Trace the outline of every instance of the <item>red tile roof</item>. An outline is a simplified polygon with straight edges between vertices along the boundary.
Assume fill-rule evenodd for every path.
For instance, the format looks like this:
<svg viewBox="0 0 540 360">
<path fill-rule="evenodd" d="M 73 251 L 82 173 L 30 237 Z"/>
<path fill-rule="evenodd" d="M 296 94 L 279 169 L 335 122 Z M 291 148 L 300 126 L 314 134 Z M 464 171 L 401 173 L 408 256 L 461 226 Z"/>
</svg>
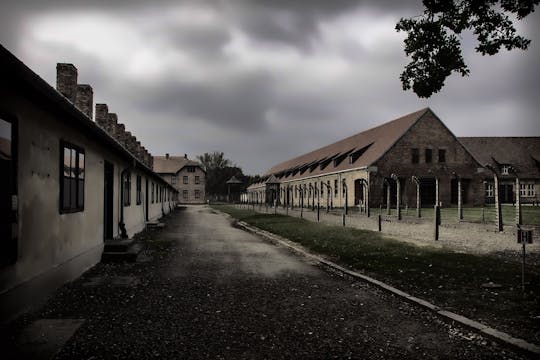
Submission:
<svg viewBox="0 0 540 360">
<path fill-rule="evenodd" d="M 202 168 L 200 163 L 192 160 L 187 159 L 183 156 L 169 156 L 168 158 L 165 156 L 154 156 L 153 167 L 154 172 L 161 174 L 174 174 L 186 166 L 196 166 Z"/>
<path fill-rule="evenodd" d="M 502 165 L 512 165 L 516 170 L 521 178 L 540 178 L 540 137 L 459 137 L 458 139 L 481 165 L 489 164 L 496 168 Z"/>
<path fill-rule="evenodd" d="M 266 172 L 265 176 L 276 175 L 280 180 L 285 181 L 350 169 L 369 166 L 373 164 L 393 146 L 405 133 L 415 123 L 431 109 L 425 108 L 381 125 L 359 133 L 334 143 L 281 163 L 271 168 Z"/>
</svg>

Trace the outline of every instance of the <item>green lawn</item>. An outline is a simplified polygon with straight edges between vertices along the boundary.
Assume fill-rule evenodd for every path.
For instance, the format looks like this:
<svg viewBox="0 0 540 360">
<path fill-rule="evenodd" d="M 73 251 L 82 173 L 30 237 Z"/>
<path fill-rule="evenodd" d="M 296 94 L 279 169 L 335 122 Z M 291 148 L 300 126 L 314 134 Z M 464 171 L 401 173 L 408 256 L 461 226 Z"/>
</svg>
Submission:
<svg viewBox="0 0 540 360">
<path fill-rule="evenodd" d="M 529 266 L 527 270 L 527 281 L 530 282 L 524 299 L 521 289 L 521 266 L 518 258 L 463 254 L 432 248 L 418 247 L 387 238 L 376 232 L 337 226 L 329 226 L 283 215 L 261 214 L 228 206 L 213 206 L 214 208 L 228 213 L 235 218 L 260 228 L 282 236 L 301 244 L 315 253 L 324 254 L 341 264 L 347 265 L 375 278 L 389 283 L 398 288 L 443 307 L 488 324 L 519 337 L 529 336 L 528 341 L 540 342 L 534 335 L 540 333 L 540 322 L 532 317 L 540 315 L 540 269 Z M 482 288 L 481 285 L 490 281 L 502 285 L 500 289 L 493 290 Z"/>
</svg>

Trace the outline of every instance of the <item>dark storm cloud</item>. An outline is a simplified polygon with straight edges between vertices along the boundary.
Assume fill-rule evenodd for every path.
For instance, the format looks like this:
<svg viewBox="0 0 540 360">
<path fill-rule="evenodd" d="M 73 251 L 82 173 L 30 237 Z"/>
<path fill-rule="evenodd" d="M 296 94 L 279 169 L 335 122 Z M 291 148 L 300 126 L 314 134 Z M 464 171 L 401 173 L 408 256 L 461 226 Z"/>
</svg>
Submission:
<svg viewBox="0 0 540 360">
<path fill-rule="evenodd" d="M 288 0 L 159 0 L 150 2 L 141 0 L 52 0 L 48 1 L 3 1 L 0 13 L 0 42 L 54 86 L 56 61 L 73 62 L 79 69 L 80 81 L 92 84 L 96 102 L 105 102 L 151 151 L 194 155 L 213 150 L 223 151 L 249 173 L 261 172 L 276 163 L 429 105 L 457 135 L 474 135 L 539 134 L 535 127 L 539 106 L 540 88 L 534 75 L 539 61 L 540 38 L 533 37 L 538 33 L 539 13 L 524 27 L 533 41 L 530 50 L 482 58 L 469 47 L 464 50 L 472 72 L 469 78 L 451 77 L 442 91 L 428 100 L 418 99 L 412 92 L 402 92 L 399 75 L 407 61 L 403 53 L 402 34 L 395 34 L 394 25 L 399 18 L 421 14 L 422 0 L 393 1 L 329 0 L 292 1 Z"/>
<path fill-rule="evenodd" d="M 171 82 L 164 81 L 157 84 L 148 86 L 147 91 L 138 92 L 152 94 L 138 99 L 137 103 L 141 111 L 156 113 L 182 114 L 220 127 L 242 131 L 263 131 L 266 126 L 265 121 L 265 115 L 272 103 L 274 89 L 272 76 L 264 72 L 253 72 L 240 74 L 228 79 L 208 79 L 209 81 L 192 83 L 183 81 Z M 182 121 L 181 116 L 178 121 Z"/>
</svg>

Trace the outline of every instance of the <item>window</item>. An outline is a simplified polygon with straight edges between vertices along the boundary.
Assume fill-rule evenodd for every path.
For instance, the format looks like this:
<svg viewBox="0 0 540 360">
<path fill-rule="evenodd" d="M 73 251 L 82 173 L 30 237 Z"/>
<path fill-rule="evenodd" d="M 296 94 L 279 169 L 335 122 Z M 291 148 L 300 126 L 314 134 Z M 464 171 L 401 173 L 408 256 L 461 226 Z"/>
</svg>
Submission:
<svg viewBox="0 0 540 360">
<path fill-rule="evenodd" d="M 61 212 L 74 212 L 84 210 L 84 191 L 85 169 L 85 154 L 83 149 L 71 144 L 61 141 L 63 174 L 61 183 L 60 196 Z"/>
<path fill-rule="evenodd" d="M 446 150 L 444 149 L 439 149 L 438 152 L 438 161 L 439 163 L 443 163 L 446 162 Z"/>
<path fill-rule="evenodd" d="M 490 183 L 486 183 L 485 188 L 485 196 L 488 197 L 493 197 L 494 195 L 494 184 Z"/>
<path fill-rule="evenodd" d="M 324 190 L 323 186 L 324 188 L 324 184 L 321 180 L 320 187 L 320 196 L 323 197 L 324 197 Z"/>
<path fill-rule="evenodd" d="M 176 185 L 177 179 L 175 175 L 172 175 L 171 179 L 171 183 L 173 186 Z"/>
<path fill-rule="evenodd" d="M 339 192 L 338 185 L 338 181 L 336 178 L 334 181 L 334 197 L 337 197 Z"/>
<path fill-rule="evenodd" d="M 188 184 L 188 176 L 183 176 L 183 184 Z"/>
<path fill-rule="evenodd" d="M 183 196 L 184 200 L 188 200 L 189 194 L 188 195 L 188 190 L 183 190 Z"/>
<path fill-rule="evenodd" d="M 155 187 L 153 182 L 152 181 L 151 190 L 151 203 L 154 203 L 155 201 Z"/>
<path fill-rule="evenodd" d="M 418 164 L 419 162 L 419 149 L 415 148 L 413 148 L 412 150 L 411 148 L 412 163 L 414 164 Z"/>
<path fill-rule="evenodd" d="M 431 163 L 432 161 L 432 149 L 425 149 L 425 163 Z"/>
<path fill-rule="evenodd" d="M 200 184 L 200 177 L 199 176 L 195 176 L 195 184 Z"/>
<path fill-rule="evenodd" d="M 297 185 L 295 185 L 294 190 L 295 196 L 294 194 L 295 198 L 298 198 L 298 189 Z"/>
<path fill-rule="evenodd" d="M 191 173 L 195 172 L 195 167 L 189 166 L 191 167 L 187 167 L 187 171 Z"/>
<path fill-rule="evenodd" d="M 327 183 L 327 196 L 330 198 L 332 194 L 331 195 L 330 180 L 328 180 Z"/>
<path fill-rule="evenodd" d="M 126 206 L 130 206 L 131 202 L 131 173 L 127 171 L 124 175 L 123 180 L 123 205 Z"/>
<path fill-rule="evenodd" d="M 535 195 L 535 189 L 534 184 L 530 183 L 532 184 L 520 184 L 520 196 L 525 197 L 534 197 Z"/>
<path fill-rule="evenodd" d="M 141 184 L 141 176 L 139 175 L 137 175 L 136 180 L 136 204 L 139 205 L 142 203 Z"/>
<path fill-rule="evenodd" d="M 502 165 L 501 168 L 501 174 L 504 175 L 509 175 L 509 173 L 510 165 Z"/>
<path fill-rule="evenodd" d="M 195 190 L 194 195 L 195 195 L 195 199 L 200 199 L 200 190 Z"/>
</svg>

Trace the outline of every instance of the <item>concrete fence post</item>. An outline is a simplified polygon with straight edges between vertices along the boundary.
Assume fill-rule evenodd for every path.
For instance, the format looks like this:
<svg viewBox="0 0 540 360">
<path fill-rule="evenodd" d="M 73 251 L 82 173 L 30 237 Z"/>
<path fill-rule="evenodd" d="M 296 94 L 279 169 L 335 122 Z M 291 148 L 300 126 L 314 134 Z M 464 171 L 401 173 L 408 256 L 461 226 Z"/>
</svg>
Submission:
<svg viewBox="0 0 540 360">
<path fill-rule="evenodd" d="M 418 218 L 421 218 L 421 195 L 420 191 L 421 191 L 420 185 L 420 181 L 416 176 L 412 176 L 412 178 L 413 180 L 416 185 L 416 214 Z"/>
<path fill-rule="evenodd" d="M 520 195 L 520 180 L 517 171 L 514 167 L 510 167 L 509 171 L 514 174 L 516 178 L 515 183 L 515 215 L 515 221 L 517 225 L 522 225 L 522 211 Z"/>
<path fill-rule="evenodd" d="M 439 240 L 439 235 L 440 215 L 440 209 L 439 205 L 436 204 L 434 207 L 434 239 L 435 241 Z"/>
<path fill-rule="evenodd" d="M 401 209 L 400 198 L 401 198 L 400 183 L 399 177 L 395 174 L 393 174 L 391 175 L 392 179 L 396 182 L 396 203 L 397 219 L 400 220 L 402 219 L 401 213 Z"/>
<path fill-rule="evenodd" d="M 485 167 L 489 169 L 493 174 L 494 182 L 494 195 L 495 199 L 496 217 L 497 230 L 500 232 L 503 231 L 503 223 L 501 209 L 501 205 L 499 195 L 499 180 L 498 175 L 496 171 L 490 164 L 486 164 Z"/>
</svg>

